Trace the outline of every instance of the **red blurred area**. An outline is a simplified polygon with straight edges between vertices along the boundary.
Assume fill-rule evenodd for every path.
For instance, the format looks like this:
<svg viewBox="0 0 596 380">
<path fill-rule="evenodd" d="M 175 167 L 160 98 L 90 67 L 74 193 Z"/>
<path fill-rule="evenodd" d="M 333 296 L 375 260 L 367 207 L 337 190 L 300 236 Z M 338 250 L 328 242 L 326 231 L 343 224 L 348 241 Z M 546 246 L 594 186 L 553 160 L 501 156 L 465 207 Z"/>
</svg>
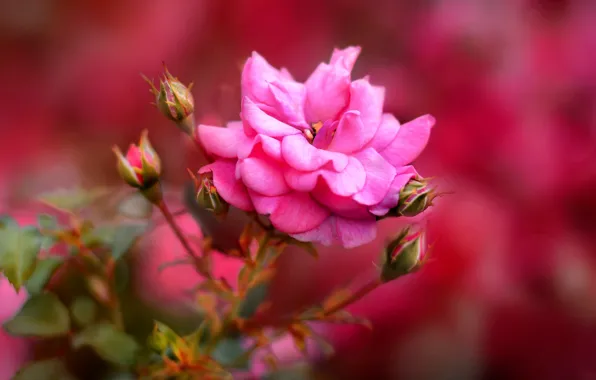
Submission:
<svg viewBox="0 0 596 380">
<path fill-rule="evenodd" d="M 0 13 L 0 132 L 0 212 L 28 212 L 28 198 L 42 190 L 68 185 L 117 183 L 110 146 L 135 141 L 141 129 L 148 128 L 166 167 L 166 179 L 175 185 L 184 182 L 187 166 L 197 168 L 201 163 L 183 141 L 178 130 L 148 104 L 151 98 L 138 72 L 156 77 L 163 61 L 184 82 L 193 81 L 198 120 L 214 124 L 238 118 L 240 66 L 254 49 L 276 66 L 286 66 L 300 81 L 337 46 L 360 45 L 364 49 L 354 75 L 370 74 L 372 83 L 387 86 L 386 110 L 402 121 L 430 112 L 438 119 L 429 146 L 416 164 L 423 176 L 437 176 L 454 195 L 443 197 L 430 219 L 432 260 L 421 272 L 378 289 L 352 309 L 374 321 L 373 332 L 357 327 L 332 328 L 329 332 L 338 354 L 322 368 L 332 378 L 451 379 L 596 379 L 596 76 L 596 2 L 585 0 L 428 0 L 422 1 L 368 0 L 179 0 L 159 2 L 138 1 L 6 0 Z M 364 271 L 369 273 L 386 239 L 396 233 L 399 223 L 383 222 L 382 233 L 374 244 L 349 251 L 323 249 L 318 263 L 298 251 L 287 254 L 273 291 L 274 309 L 283 312 L 322 297 L 326 291 Z M 19 360 L 3 355 L 11 344 L 0 334 L 0 367 Z M 163 285 L 161 296 L 166 296 L 169 279 L 152 273 Z M 175 254 L 162 250 L 153 254 L 164 260 Z M 178 276 L 172 291 L 176 292 L 185 280 Z"/>
</svg>

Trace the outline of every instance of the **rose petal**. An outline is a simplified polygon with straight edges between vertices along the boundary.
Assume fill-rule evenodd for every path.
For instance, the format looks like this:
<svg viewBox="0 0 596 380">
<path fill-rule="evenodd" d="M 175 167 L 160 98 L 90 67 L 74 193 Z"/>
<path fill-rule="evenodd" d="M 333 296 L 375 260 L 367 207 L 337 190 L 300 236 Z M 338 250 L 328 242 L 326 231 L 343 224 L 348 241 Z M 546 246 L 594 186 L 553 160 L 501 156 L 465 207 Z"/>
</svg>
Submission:
<svg viewBox="0 0 596 380">
<path fill-rule="evenodd" d="M 422 151 L 428 142 L 432 128 L 436 120 L 430 115 L 425 115 L 404 124 L 400 128 L 394 140 L 383 150 L 379 152 L 388 162 L 397 167 L 408 164 L 415 160 Z"/>
<path fill-rule="evenodd" d="M 281 159 L 281 142 L 274 138 L 264 135 L 256 135 L 252 140 L 247 138 L 242 141 L 239 146 L 238 151 L 238 159 L 244 159 L 250 157 L 256 149 L 260 149 L 264 154 L 273 159 L 280 161 Z"/>
<path fill-rule="evenodd" d="M 357 46 L 350 46 L 344 49 L 334 49 L 332 56 L 329 64 L 339 66 L 348 71 L 351 72 L 354 65 L 361 51 L 361 47 Z"/>
<path fill-rule="evenodd" d="M 317 242 L 324 245 L 330 245 L 336 243 L 341 245 L 345 248 L 353 248 L 370 242 L 374 240 L 376 236 L 376 223 L 374 217 L 366 220 L 353 220 L 332 215 L 317 227 L 303 233 L 290 235 L 296 239 L 302 241 Z"/>
<path fill-rule="evenodd" d="M 334 171 L 322 168 L 311 172 L 304 172 L 296 170 L 292 168 L 287 169 L 285 173 L 285 178 L 288 185 L 292 188 L 298 191 L 308 192 L 313 190 L 317 184 L 319 178 L 323 178 L 333 193 L 342 196 L 350 196 L 360 191 L 364 186 L 366 179 L 366 174 L 362 165 L 358 160 L 353 157 L 349 157 L 348 164 L 344 170 L 338 173 Z"/>
<path fill-rule="evenodd" d="M 366 78 L 357 80 L 352 82 L 350 88 L 350 101 L 348 109 L 360 111 L 360 116 L 367 132 L 365 139 L 367 144 L 375 134 L 380 124 L 383 110 L 385 91 L 384 87 L 376 86 L 372 86 Z"/>
<path fill-rule="evenodd" d="M 372 216 L 368 219 L 360 219 L 356 220 L 338 217 L 336 217 L 336 228 L 339 241 L 344 248 L 352 248 L 369 243 L 376 238 L 376 219 Z"/>
<path fill-rule="evenodd" d="M 304 136 L 300 135 L 288 136 L 283 139 L 281 145 L 281 150 L 282 156 L 286 163 L 295 169 L 302 171 L 310 171 L 318 169 L 324 166 L 328 163 L 331 163 L 335 171 L 340 171 L 344 170 L 348 163 L 348 157 L 342 153 L 334 152 L 318 149 L 309 143 Z"/>
<path fill-rule="evenodd" d="M 405 166 L 397 169 L 397 173 L 392 182 L 389 189 L 386 193 L 385 197 L 377 204 L 371 207 L 369 210 L 372 214 L 379 216 L 383 216 L 391 209 L 397 206 L 399 199 L 399 192 L 411 178 L 417 175 L 417 173 L 413 166 Z"/>
<path fill-rule="evenodd" d="M 258 213 L 264 215 L 268 215 L 272 213 L 276 209 L 279 204 L 279 202 L 284 196 L 274 196 L 274 197 L 262 195 L 248 189 L 248 193 L 251 199 L 255 209 Z"/>
<path fill-rule="evenodd" d="M 308 125 L 305 120 L 303 107 L 306 95 L 306 91 L 303 84 L 297 82 L 281 81 L 275 81 L 268 84 L 275 101 L 275 107 L 277 111 L 277 116 L 282 120 L 289 124 L 297 127 L 308 128 Z"/>
<path fill-rule="evenodd" d="M 361 204 L 369 206 L 379 203 L 386 195 L 396 174 L 396 169 L 389 163 L 376 151 L 370 147 L 354 155 L 362 164 L 366 175 L 366 181 L 362 190 L 354 195 L 353 199 Z"/>
<path fill-rule="evenodd" d="M 364 125 L 361 119 L 359 111 L 349 111 L 343 114 L 333 137 L 328 147 L 329 151 L 335 151 L 349 154 L 359 150 L 367 143 L 371 140 L 375 132 L 373 129 L 367 128 Z"/>
<path fill-rule="evenodd" d="M 224 158 L 236 158 L 239 146 L 242 141 L 247 139 L 243 130 L 236 127 L 235 126 L 226 128 L 206 125 L 202 124 L 198 126 L 198 136 L 201 144 L 208 153 Z"/>
<path fill-rule="evenodd" d="M 240 174 L 245 185 L 250 189 L 267 196 L 279 196 L 287 193 L 291 190 L 286 183 L 281 169 L 277 163 L 273 161 L 256 158 L 247 158 L 240 163 Z"/>
<path fill-rule="evenodd" d="M 269 115 L 262 110 L 251 100 L 247 97 L 244 97 L 242 104 L 242 111 L 241 115 L 244 122 L 244 127 L 245 133 L 249 136 L 253 136 L 257 134 L 263 134 L 272 137 L 277 137 L 297 134 L 301 134 L 300 130 L 280 121 Z"/>
<path fill-rule="evenodd" d="M 222 198 L 229 203 L 234 206 L 245 211 L 252 211 L 253 207 L 249 197 L 245 186 L 235 178 L 235 169 L 236 161 L 227 159 L 221 159 L 202 167 L 199 171 L 200 174 L 209 172 L 213 172 L 213 177 L 214 185 Z"/>
<path fill-rule="evenodd" d="M 349 100 L 350 73 L 344 68 L 321 63 L 310 76 L 305 83 L 306 89 L 306 100 L 304 108 L 306 119 L 309 122 L 328 121 L 326 120 L 336 119 L 340 112 L 345 109 L 348 104 Z"/>
<path fill-rule="evenodd" d="M 328 185 L 323 181 L 319 181 L 311 193 L 313 198 L 332 212 L 340 216 L 356 219 L 361 218 L 368 218 L 370 214 L 367 207 L 357 202 L 351 197 L 345 197 L 336 195 L 330 190 Z"/>
<path fill-rule="evenodd" d="M 367 147 L 371 147 L 379 152 L 385 149 L 395 138 L 400 128 L 400 124 L 398 120 L 391 114 L 386 113 L 382 115 L 381 121 L 376 133 L 372 139 L 367 145 Z"/>
<path fill-rule="evenodd" d="M 280 231 L 290 234 L 305 232 L 314 228 L 324 221 L 329 215 L 329 211 L 322 207 L 310 197 L 308 193 L 293 192 L 281 198 L 276 209 L 271 214 L 270 219 L 273 225 Z"/>
<path fill-rule="evenodd" d="M 270 105 L 273 101 L 273 95 L 269 88 L 269 83 L 284 77 L 281 73 L 267 62 L 262 56 L 255 52 L 253 52 L 251 57 L 245 63 L 242 73 L 241 81 L 242 97 L 247 97 L 255 102 Z"/>
</svg>

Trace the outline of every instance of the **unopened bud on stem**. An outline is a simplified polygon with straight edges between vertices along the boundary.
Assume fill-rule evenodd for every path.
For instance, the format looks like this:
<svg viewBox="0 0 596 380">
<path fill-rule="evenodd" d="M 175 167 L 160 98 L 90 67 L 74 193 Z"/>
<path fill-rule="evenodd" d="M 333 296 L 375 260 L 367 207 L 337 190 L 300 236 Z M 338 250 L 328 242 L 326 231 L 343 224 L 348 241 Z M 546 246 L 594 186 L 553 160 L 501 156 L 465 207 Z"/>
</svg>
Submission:
<svg viewBox="0 0 596 380">
<path fill-rule="evenodd" d="M 436 189 L 430 185 L 427 179 L 416 177 L 410 180 L 399 193 L 399 201 L 397 206 L 392 211 L 399 216 L 412 217 L 421 213 L 432 205 L 432 201 L 436 196 Z"/>
<path fill-rule="evenodd" d="M 383 256 L 383 263 L 381 275 L 382 282 L 388 282 L 406 274 L 414 272 L 418 270 L 424 262 L 427 251 L 425 235 L 423 231 L 419 230 L 412 230 L 411 227 L 407 227 L 391 242 L 386 246 Z"/>
<path fill-rule="evenodd" d="M 213 212 L 216 216 L 225 217 L 229 209 L 229 205 L 219 194 L 213 182 L 213 175 L 209 172 L 200 175 L 198 178 L 194 176 L 193 177 L 197 191 L 196 199 L 198 204 L 205 209 Z"/>
<path fill-rule="evenodd" d="M 194 100 L 191 92 L 192 82 L 188 87 L 181 83 L 177 78 L 172 76 L 164 64 L 164 73 L 159 85 L 159 89 L 157 89 L 151 80 L 143 76 L 144 79 L 149 83 L 151 87 L 150 91 L 155 97 L 155 103 L 160 112 L 169 119 L 177 123 L 180 129 L 191 136 L 194 136 Z"/>
<path fill-rule="evenodd" d="M 117 146 L 112 148 L 117 158 L 117 169 L 122 179 L 131 186 L 139 189 L 151 202 L 155 203 L 161 196 L 161 190 L 159 185 L 159 181 L 161 173 L 161 162 L 159 157 L 149 142 L 147 131 L 143 131 L 140 141 L 138 145 L 131 144 L 125 156 Z"/>
</svg>

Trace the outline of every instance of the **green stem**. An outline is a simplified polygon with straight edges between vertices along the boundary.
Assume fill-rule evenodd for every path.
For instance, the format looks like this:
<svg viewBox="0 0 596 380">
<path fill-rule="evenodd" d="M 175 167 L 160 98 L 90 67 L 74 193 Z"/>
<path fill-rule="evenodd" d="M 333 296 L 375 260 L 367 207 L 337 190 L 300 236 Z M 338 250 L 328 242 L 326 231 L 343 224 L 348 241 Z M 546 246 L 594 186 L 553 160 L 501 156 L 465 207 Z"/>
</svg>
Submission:
<svg viewBox="0 0 596 380">
<path fill-rule="evenodd" d="M 323 316 L 328 316 L 333 314 L 358 301 L 381 285 L 383 283 L 378 279 L 374 279 L 364 285 L 355 292 L 349 297 L 343 301 L 328 309 L 323 312 Z"/>
<path fill-rule="evenodd" d="M 186 251 L 192 258 L 195 264 L 196 268 L 200 274 L 207 278 L 211 278 L 209 271 L 206 267 L 204 260 L 196 253 L 190 245 L 187 239 L 176 222 L 174 216 L 170 211 L 165 202 L 162 199 L 157 205 L 164 217 L 167 222 L 183 246 Z"/>
</svg>

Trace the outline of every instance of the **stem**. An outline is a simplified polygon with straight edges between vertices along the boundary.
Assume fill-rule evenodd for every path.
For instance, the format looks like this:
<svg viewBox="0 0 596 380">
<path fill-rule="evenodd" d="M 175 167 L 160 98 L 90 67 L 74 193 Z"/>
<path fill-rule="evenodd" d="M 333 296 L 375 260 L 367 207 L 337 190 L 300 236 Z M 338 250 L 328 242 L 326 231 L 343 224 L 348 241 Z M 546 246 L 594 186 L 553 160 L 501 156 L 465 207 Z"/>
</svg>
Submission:
<svg viewBox="0 0 596 380">
<path fill-rule="evenodd" d="M 333 314 L 358 301 L 381 285 L 381 282 L 378 278 L 367 283 L 360 288 L 348 298 L 323 312 L 323 316 L 328 316 Z"/>
<path fill-rule="evenodd" d="M 113 258 L 110 258 L 106 266 L 105 273 L 109 288 L 110 294 L 110 298 L 111 314 L 112 320 L 114 324 L 119 330 L 124 331 L 124 324 L 120 301 L 117 292 L 116 286 L 115 271 L 115 267 L 116 263 Z"/>
<path fill-rule="evenodd" d="M 169 225 L 187 252 L 192 258 L 195 263 L 196 268 L 200 274 L 207 278 L 211 278 L 210 274 L 203 260 L 192 248 L 176 222 L 174 217 L 165 203 L 162 199 L 157 205 Z"/>
</svg>

